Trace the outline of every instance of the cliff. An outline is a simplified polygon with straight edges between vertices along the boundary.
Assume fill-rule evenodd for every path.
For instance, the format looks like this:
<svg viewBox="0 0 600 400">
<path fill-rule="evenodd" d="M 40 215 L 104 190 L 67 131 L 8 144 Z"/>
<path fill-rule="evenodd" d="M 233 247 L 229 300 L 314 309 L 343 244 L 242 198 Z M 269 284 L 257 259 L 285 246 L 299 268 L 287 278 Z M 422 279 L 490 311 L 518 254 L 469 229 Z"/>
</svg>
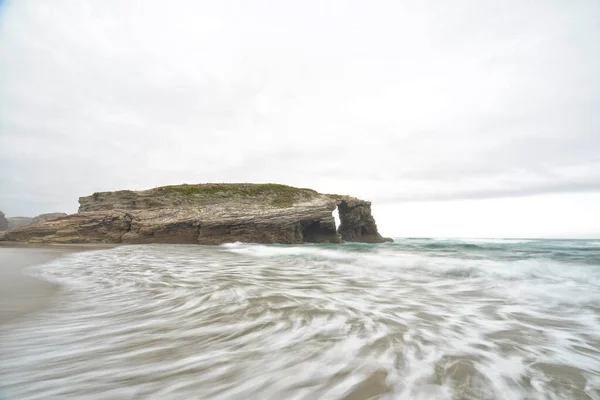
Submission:
<svg viewBox="0 0 600 400">
<path fill-rule="evenodd" d="M 79 199 L 80 206 L 78 213 L 20 228 L 6 234 L 4 240 L 15 241 L 66 243 L 181 243 L 218 244 L 237 241 L 259 243 L 339 243 L 343 241 L 377 243 L 389 240 L 381 237 L 371 213 L 371 203 L 348 196 L 322 194 L 312 190 L 274 184 L 202 184 L 192 185 L 167 186 L 141 191 L 121 191 L 96 193 Z M 341 223 L 338 233 L 332 213 L 338 206 Z"/>
<path fill-rule="evenodd" d="M 4 231 L 8 230 L 8 222 L 6 218 L 5 219 L 5 215 L 1 210 L 0 213 L 0 231 Z"/>
</svg>

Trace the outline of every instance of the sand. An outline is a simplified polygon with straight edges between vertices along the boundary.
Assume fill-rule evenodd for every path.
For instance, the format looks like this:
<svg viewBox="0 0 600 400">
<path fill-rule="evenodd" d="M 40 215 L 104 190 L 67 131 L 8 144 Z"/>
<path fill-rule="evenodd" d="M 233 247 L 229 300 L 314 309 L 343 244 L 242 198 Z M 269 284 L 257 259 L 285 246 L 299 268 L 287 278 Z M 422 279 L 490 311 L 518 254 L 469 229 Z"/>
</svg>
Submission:
<svg viewBox="0 0 600 400">
<path fill-rule="evenodd" d="M 41 310 L 50 303 L 53 296 L 58 290 L 59 286 L 53 283 L 29 276 L 23 273 L 25 268 L 46 263 L 73 252 L 99 249 L 107 246 L 78 246 L 70 245 L 66 246 L 54 245 L 22 245 L 7 243 L 1 243 L 0 248 L 0 325 L 24 316 L 29 313 Z"/>
</svg>

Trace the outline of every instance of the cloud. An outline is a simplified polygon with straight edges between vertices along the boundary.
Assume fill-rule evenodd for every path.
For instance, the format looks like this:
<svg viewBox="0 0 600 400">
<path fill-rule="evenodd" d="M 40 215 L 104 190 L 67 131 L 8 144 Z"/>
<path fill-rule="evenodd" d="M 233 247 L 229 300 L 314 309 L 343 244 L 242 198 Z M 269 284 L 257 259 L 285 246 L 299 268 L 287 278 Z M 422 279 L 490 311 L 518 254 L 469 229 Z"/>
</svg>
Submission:
<svg viewBox="0 0 600 400">
<path fill-rule="evenodd" d="M 231 181 L 281 182 L 331 192 L 348 193 L 387 203 L 421 200 L 485 199 L 553 193 L 583 193 L 600 190 L 600 123 L 596 115 L 600 105 L 600 57 L 596 51 L 600 30 L 595 18 L 600 9 L 596 3 L 494 1 L 442 3 L 434 1 L 412 2 L 309 1 L 300 3 L 261 1 L 176 1 L 172 2 L 70 1 L 42 2 L 24 0 L 5 3 L 0 18 L 0 173 L 0 207 L 10 215 L 75 210 L 77 197 L 101 190 L 138 189 L 182 182 Z"/>
</svg>

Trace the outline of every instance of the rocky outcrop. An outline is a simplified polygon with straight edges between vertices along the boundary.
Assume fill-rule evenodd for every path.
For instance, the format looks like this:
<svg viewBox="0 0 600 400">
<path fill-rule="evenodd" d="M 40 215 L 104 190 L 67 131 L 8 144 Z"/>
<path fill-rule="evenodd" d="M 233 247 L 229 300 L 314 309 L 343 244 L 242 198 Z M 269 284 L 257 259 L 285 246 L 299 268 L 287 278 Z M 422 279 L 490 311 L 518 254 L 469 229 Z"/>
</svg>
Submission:
<svg viewBox="0 0 600 400">
<path fill-rule="evenodd" d="M 371 213 L 371 203 L 369 202 L 353 198 L 342 198 L 338 205 L 340 221 L 339 232 L 345 241 L 354 242 L 375 243 L 379 243 L 383 241 L 393 241 L 388 238 L 384 238 L 379 234 L 375 220 Z"/>
<path fill-rule="evenodd" d="M 44 213 L 46 214 L 41 214 L 35 217 L 31 220 L 31 224 L 36 224 L 42 222 L 50 221 L 69 215 L 65 213 Z"/>
<path fill-rule="evenodd" d="M 20 228 L 6 235 L 4 240 L 17 241 L 63 243 L 184 243 L 217 244 L 237 241 L 259 243 L 337 243 L 348 241 L 376 243 L 386 241 L 379 234 L 368 202 L 347 196 L 321 194 L 313 190 L 273 184 L 205 184 L 169 186 L 142 191 L 124 191 L 96 193 L 79 199 L 80 205 L 78 213 Z M 339 206 L 341 225 L 338 233 L 332 213 Z"/>
<path fill-rule="evenodd" d="M 5 215 L 1 210 L 0 213 L 0 231 L 4 231 L 8 230 L 8 222 L 6 218 L 5 219 Z"/>
<path fill-rule="evenodd" d="M 41 243 L 120 243 L 122 235 L 129 231 L 131 220 L 124 212 L 118 211 L 112 211 L 104 213 L 83 213 L 74 214 L 54 220 L 31 225 L 19 228 L 9 232 L 4 236 L 4 240 L 20 242 Z"/>
</svg>

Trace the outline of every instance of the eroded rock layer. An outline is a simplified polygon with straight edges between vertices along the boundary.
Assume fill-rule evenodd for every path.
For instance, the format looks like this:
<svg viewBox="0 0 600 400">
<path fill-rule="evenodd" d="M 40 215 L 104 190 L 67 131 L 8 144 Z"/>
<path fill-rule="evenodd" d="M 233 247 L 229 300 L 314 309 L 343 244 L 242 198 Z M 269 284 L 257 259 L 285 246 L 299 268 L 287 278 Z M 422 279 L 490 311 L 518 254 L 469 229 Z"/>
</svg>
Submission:
<svg viewBox="0 0 600 400">
<path fill-rule="evenodd" d="M 376 243 L 386 241 L 379 234 L 368 202 L 347 196 L 321 194 L 313 190 L 273 184 L 204 184 L 170 186 L 141 191 L 124 191 L 96 193 L 79 199 L 80 204 L 79 213 L 69 215 L 19 228 L 5 235 L 4 240 L 17 241 L 59 243 L 184 243 L 219 244 L 231 242 L 274 243 L 292 244 L 305 242 L 320 243 L 338 243 L 345 241 Z M 338 233 L 332 211 L 339 206 L 341 225 Z"/>
<path fill-rule="evenodd" d="M 61 217 L 67 216 L 67 214 L 65 213 L 44 213 L 46 214 L 41 214 L 35 217 L 31 220 L 31 224 L 36 224 L 42 222 L 54 220 Z"/>
</svg>

